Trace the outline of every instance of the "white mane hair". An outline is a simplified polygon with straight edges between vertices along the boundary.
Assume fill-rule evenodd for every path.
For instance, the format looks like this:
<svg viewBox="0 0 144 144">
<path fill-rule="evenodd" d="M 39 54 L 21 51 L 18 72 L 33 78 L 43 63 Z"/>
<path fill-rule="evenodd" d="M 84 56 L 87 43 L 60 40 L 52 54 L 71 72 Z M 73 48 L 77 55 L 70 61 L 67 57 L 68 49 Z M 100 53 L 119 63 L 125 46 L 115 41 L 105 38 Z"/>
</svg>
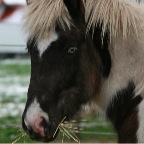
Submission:
<svg viewBox="0 0 144 144">
<path fill-rule="evenodd" d="M 55 29 L 56 24 L 58 24 L 63 28 L 67 27 L 70 28 L 71 20 L 67 9 L 65 5 L 64 4 L 63 0 L 31 0 L 28 6 L 27 7 L 26 12 L 24 16 L 24 24 L 23 22 L 25 32 L 28 34 L 28 38 L 31 39 L 35 37 L 36 37 L 39 39 L 50 36 L 51 32 L 53 32 Z"/>
<path fill-rule="evenodd" d="M 102 26 L 103 34 L 108 30 L 109 30 L 111 38 L 113 36 L 118 36 L 116 35 L 122 34 L 123 38 L 127 38 L 131 31 L 135 32 L 136 36 L 138 34 L 138 30 L 140 26 L 141 27 L 141 15 L 140 11 L 144 9 L 144 7 L 143 5 L 138 3 L 138 0 L 86 0 L 85 8 L 86 12 L 85 16 L 86 18 L 86 22 L 88 23 L 87 27 L 87 31 L 91 29 L 92 27 L 94 31 L 95 26 L 99 25 L 98 24 Z"/>
<path fill-rule="evenodd" d="M 116 36 L 120 34 L 125 38 L 129 36 L 130 32 L 133 31 L 137 36 L 138 34 L 138 29 L 140 29 L 141 25 L 141 19 L 140 14 L 141 16 L 140 10 L 144 11 L 144 7 L 142 2 L 138 3 L 139 0 L 83 0 L 85 7 L 85 14 L 87 26 L 87 32 L 92 27 L 94 31 L 94 29 L 98 24 L 102 26 L 103 34 L 108 30 L 110 32 L 110 36 Z M 29 4 L 26 10 L 26 12 L 24 16 L 24 28 L 29 38 L 33 39 L 31 38 L 37 37 L 38 39 L 42 39 L 49 36 L 55 29 L 56 24 L 59 24 L 64 30 L 67 26 L 70 30 L 70 25 L 72 24 L 70 15 L 63 1 L 64 0 L 30 0 Z"/>
</svg>

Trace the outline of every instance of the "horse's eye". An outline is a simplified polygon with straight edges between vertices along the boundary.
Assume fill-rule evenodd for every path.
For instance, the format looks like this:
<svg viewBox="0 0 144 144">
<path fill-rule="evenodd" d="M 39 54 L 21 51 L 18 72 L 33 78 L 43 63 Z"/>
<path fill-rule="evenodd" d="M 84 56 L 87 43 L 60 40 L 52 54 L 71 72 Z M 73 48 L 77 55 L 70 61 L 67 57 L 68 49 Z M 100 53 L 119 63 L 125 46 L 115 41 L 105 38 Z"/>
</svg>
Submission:
<svg viewBox="0 0 144 144">
<path fill-rule="evenodd" d="M 77 51 L 77 47 L 70 47 L 68 50 L 68 54 L 72 54 L 76 52 Z"/>
</svg>

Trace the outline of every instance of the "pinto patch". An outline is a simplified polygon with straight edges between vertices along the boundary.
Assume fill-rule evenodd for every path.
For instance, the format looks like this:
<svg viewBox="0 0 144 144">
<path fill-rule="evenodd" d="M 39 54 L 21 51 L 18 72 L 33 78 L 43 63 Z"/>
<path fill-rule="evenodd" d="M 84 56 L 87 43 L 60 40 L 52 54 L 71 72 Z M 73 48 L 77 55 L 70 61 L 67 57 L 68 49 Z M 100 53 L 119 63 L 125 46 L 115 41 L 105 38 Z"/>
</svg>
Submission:
<svg viewBox="0 0 144 144">
<path fill-rule="evenodd" d="M 29 126 L 33 126 L 37 120 L 38 119 L 41 117 L 43 117 L 48 123 L 49 119 L 49 118 L 47 114 L 40 108 L 40 104 L 38 103 L 36 99 L 35 99 L 28 108 L 26 114 L 24 121 L 26 126 L 29 127 Z"/>
</svg>

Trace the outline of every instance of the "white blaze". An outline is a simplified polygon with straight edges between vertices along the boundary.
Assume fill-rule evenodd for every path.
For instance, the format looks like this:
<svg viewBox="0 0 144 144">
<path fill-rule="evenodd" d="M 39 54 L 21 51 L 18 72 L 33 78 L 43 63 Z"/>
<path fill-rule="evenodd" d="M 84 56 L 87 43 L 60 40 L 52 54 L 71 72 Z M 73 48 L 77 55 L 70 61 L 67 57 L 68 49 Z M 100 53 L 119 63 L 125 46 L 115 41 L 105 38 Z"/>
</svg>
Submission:
<svg viewBox="0 0 144 144">
<path fill-rule="evenodd" d="M 48 123 L 49 119 L 49 118 L 47 114 L 40 108 L 40 104 L 38 103 L 36 99 L 35 99 L 33 103 L 29 106 L 26 113 L 25 120 L 24 119 L 26 126 L 33 125 L 34 125 L 36 121 L 39 117 L 43 117 Z"/>
<path fill-rule="evenodd" d="M 38 47 L 40 58 L 42 55 L 46 50 L 47 49 L 48 49 L 52 42 L 56 41 L 58 38 L 58 34 L 55 32 L 51 33 L 51 35 L 49 37 L 38 41 Z"/>
</svg>

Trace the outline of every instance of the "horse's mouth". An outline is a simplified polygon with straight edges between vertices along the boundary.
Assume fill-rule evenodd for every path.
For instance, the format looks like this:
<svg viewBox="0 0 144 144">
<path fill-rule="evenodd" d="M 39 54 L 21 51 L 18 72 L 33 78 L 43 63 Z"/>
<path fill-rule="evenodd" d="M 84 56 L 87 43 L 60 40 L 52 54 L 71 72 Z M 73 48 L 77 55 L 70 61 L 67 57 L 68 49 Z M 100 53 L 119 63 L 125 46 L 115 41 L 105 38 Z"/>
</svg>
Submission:
<svg viewBox="0 0 144 144">
<path fill-rule="evenodd" d="M 44 136 L 44 137 L 39 135 L 39 134 L 36 133 L 32 135 L 30 135 L 30 138 L 35 141 L 44 142 L 49 142 L 53 141 L 57 138 L 59 131 L 58 129 L 54 134 L 50 135 L 50 134 Z"/>
<path fill-rule="evenodd" d="M 58 129 L 54 131 L 49 131 L 51 132 L 47 133 L 43 136 L 42 136 L 39 134 L 34 132 L 30 133 L 28 133 L 29 137 L 33 140 L 36 141 L 45 142 L 49 142 L 53 141 L 57 138 L 59 131 L 59 129 Z"/>
<path fill-rule="evenodd" d="M 24 120 L 22 124 L 23 128 L 27 134 L 32 140 L 37 141 L 46 142 L 50 142 L 56 139 L 58 135 L 59 131 L 59 129 L 57 125 L 52 124 L 50 125 L 51 124 L 47 125 L 43 125 L 43 129 L 44 129 L 43 133 L 42 133 L 35 131 L 33 127 L 29 127 L 25 124 Z"/>
</svg>

